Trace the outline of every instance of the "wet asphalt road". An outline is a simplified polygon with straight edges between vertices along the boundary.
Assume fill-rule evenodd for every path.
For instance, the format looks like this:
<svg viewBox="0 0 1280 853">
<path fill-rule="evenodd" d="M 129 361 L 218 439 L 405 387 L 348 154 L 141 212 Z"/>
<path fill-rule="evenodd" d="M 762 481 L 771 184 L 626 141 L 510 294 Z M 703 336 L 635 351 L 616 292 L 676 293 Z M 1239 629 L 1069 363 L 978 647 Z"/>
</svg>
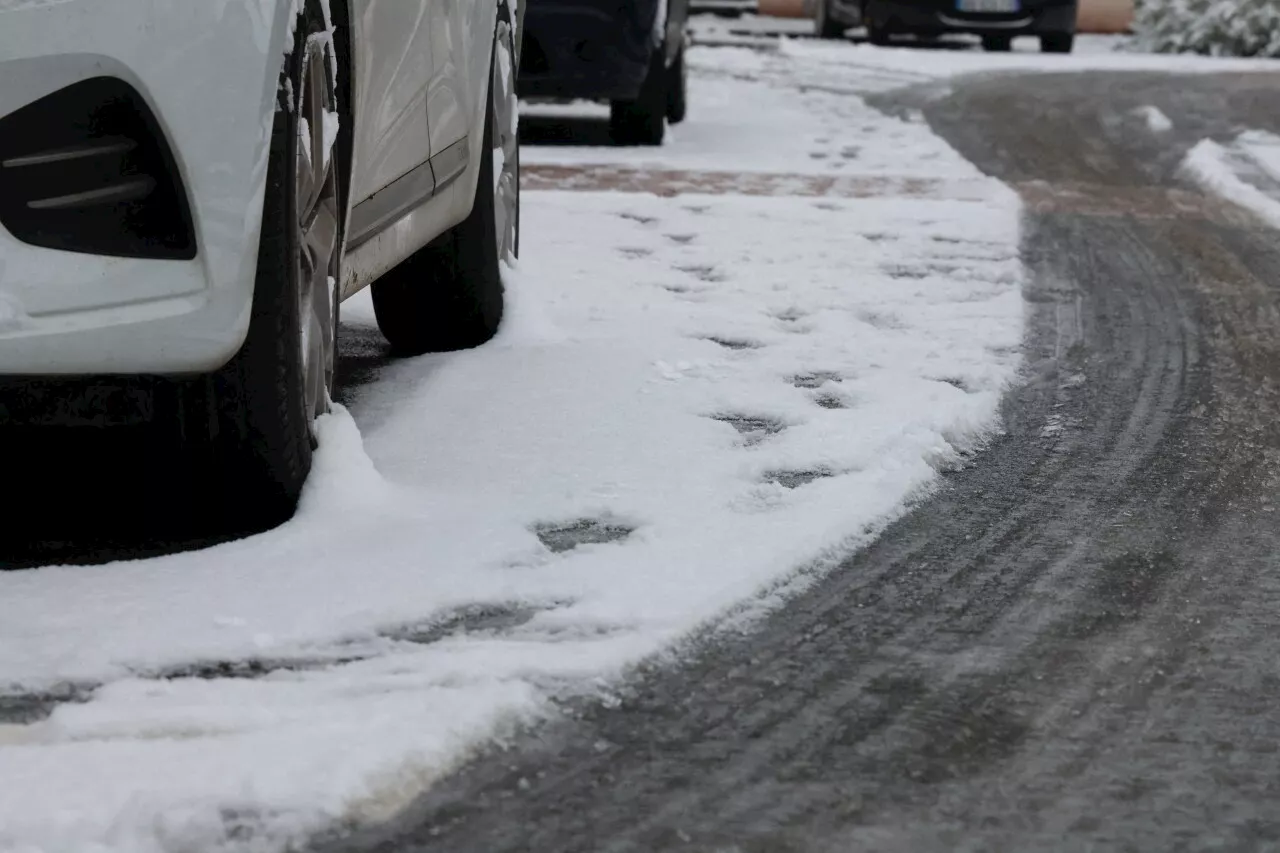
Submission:
<svg viewBox="0 0 1280 853">
<path fill-rule="evenodd" d="M 1175 168 L 1188 146 L 1206 136 L 1227 140 L 1243 125 L 1280 131 L 1280 80 L 1262 76 L 1178 77 L 1100 75 L 986 77 L 883 101 L 886 110 L 922 107 L 930 124 L 978 166 L 1022 190 L 1027 203 L 1023 250 L 1028 267 L 1028 381 L 1004 403 L 1008 434 L 970 469 L 946 475 L 945 488 L 747 636 L 712 637 L 685 666 L 639 670 L 616 706 L 586 705 L 478 760 L 440 785 L 398 822 L 320 847 L 332 851 L 623 851 L 1280 850 L 1280 281 L 1280 237 L 1179 180 Z M 1155 136 L 1125 112 L 1142 104 L 1157 104 L 1177 125 L 1170 134 Z"/>
</svg>

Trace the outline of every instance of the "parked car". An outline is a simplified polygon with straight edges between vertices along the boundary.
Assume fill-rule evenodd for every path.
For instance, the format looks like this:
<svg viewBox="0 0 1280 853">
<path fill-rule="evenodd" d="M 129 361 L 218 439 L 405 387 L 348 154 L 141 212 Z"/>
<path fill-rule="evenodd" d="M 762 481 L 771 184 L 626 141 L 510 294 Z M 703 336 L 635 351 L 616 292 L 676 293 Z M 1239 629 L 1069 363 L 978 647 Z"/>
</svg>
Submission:
<svg viewBox="0 0 1280 853">
<path fill-rule="evenodd" d="M 11 393 L 0 413 L 9 423 L 24 417 L 19 378 L 90 379 L 99 386 L 174 377 L 172 408 L 146 416 L 169 419 L 204 486 L 270 520 L 291 514 L 310 466 L 317 418 L 331 405 L 339 302 L 370 284 L 378 324 L 396 352 L 411 353 L 475 346 L 495 334 L 504 308 L 500 260 L 517 249 L 519 220 L 519 175 L 514 78 L 519 63 L 518 0 L 284 0 L 249 3 L 133 3 L 63 0 L 56 3 L 0 3 L 0 374 Z"/>
<path fill-rule="evenodd" d="M 687 107 L 687 82 L 684 57 L 689 0 L 618 0 L 609 4 L 592 0 L 530 0 L 525 19 L 519 86 L 520 97 L 610 101 L 611 135 L 617 143 L 633 145 L 658 145 L 663 141 L 666 121 L 675 124 L 685 119 Z"/>
<path fill-rule="evenodd" d="M 851 27 L 864 26 L 871 44 L 887 45 L 892 37 L 900 35 L 934 38 L 947 33 L 968 33 L 980 36 L 983 48 L 988 51 L 1009 51 L 1015 36 L 1039 36 L 1042 51 L 1052 53 L 1069 53 L 1073 47 L 1078 0 L 815 0 L 815 32 L 821 38 L 841 38 Z"/>
</svg>

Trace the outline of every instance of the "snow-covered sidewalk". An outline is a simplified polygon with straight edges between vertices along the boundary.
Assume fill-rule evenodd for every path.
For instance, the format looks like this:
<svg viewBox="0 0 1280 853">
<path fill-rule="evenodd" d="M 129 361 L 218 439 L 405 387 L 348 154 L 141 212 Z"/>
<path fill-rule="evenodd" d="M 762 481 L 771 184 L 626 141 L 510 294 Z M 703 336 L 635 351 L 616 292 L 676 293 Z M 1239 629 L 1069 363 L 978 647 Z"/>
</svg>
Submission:
<svg viewBox="0 0 1280 853">
<path fill-rule="evenodd" d="M 0 690 L 31 719 L 0 726 L 0 849 L 19 851 L 277 849 L 323 826 L 390 816 L 487 739 L 554 710 L 557 697 L 593 691 L 605 696 L 628 667 L 709 625 L 740 627 L 858 547 L 998 431 L 997 401 L 1017 373 L 1022 325 L 1017 196 L 976 171 L 918 121 L 887 118 L 852 93 L 812 87 L 828 57 L 701 48 L 695 53 L 692 116 L 661 150 L 549 148 L 524 151 L 532 189 L 524 194 L 522 260 L 509 276 L 510 312 L 497 341 L 476 351 L 397 362 L 353 393 L 351 407 L 326 418 L 314 472 L 296 520 L 268 534 L 194 553 L 107 567 L 57 567 L 0 575 Z M 348 348 L 377 340 L 366 296 L 343 306 Z"/>
</svg>

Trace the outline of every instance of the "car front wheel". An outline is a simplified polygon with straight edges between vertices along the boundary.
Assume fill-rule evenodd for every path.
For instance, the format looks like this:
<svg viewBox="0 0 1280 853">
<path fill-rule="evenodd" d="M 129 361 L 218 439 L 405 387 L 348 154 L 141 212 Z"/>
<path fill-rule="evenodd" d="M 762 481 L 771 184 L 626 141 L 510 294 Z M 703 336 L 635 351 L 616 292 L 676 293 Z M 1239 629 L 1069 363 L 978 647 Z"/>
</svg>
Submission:
<svg viewBox="0 0 1280 853">
<path fill-rule="evenodd" d="M 271 137 L 254 292 L 246 340 L 230 362 L 199 385 L 182 418 L 198 462 L 205 464 L 222 515 L 253 526 L 272 525 L 291 517 L 311 466 L 316 417 L 328 411 L 334 376 L 343 221 L 342 184 L 333 145 L 338 125 L 334 53 L 330 26 L 319 0 L 307 0 L 298 18 L 293 49 L 281 73 Z"/>
</svg>

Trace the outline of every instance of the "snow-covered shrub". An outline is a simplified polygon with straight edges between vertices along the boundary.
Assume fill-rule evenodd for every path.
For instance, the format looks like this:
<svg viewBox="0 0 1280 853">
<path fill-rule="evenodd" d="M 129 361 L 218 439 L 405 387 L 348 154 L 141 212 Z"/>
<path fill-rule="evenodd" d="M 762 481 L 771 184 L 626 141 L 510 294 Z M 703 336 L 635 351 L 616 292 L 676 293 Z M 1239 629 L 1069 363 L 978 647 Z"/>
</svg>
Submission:
<svg viewBox="0 0 1280 853">
<path fill-rule="evenodd" d="M 1138 0 L 1134 28 L 1139 48 L 1162 52 L 1189 52 L 1225 56 L 1280 56 L 1280 0 Z"/>
</svg>

